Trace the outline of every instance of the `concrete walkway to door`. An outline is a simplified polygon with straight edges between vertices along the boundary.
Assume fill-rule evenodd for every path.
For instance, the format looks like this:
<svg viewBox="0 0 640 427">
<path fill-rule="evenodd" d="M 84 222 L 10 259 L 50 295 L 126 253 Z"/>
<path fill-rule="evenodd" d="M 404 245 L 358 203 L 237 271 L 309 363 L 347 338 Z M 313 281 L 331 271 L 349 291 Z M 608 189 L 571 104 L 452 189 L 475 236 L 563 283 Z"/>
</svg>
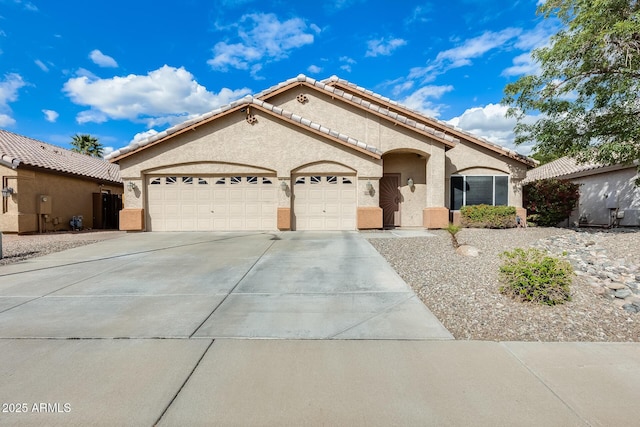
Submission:
<svg viewBox="0 0 640 427">
<path fill-rule="evenodd" d="M 134 234 L 9 266 L 0 270 L 0 337 L 11 338 L 269 338 L 292 339 L 452 339 L 451 335 L 430 312 L 407 285 L 365 239 L 355 232 L 285 232 L 281 233 L 156 233 Z"/>
</svg>

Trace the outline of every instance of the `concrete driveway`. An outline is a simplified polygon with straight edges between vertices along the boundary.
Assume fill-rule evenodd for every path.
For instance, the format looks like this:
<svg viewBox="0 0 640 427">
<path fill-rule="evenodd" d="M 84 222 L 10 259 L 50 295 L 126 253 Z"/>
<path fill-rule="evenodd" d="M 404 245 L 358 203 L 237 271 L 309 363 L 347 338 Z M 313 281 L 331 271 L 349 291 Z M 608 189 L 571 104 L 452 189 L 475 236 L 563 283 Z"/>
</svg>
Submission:
<svg viewBox="0 0 640 427">
<path fill-rule="evenodd" d="M 291 233 L 155 233 L 134 234 L 0 268 L 0 338 L 257 338 L 306 339 L 452 339 L 451 335 L 429 311 L 408 286 L 364 238 L 355 232 Z"/>
<path fill-rule="evenodd" d="M 282 233 L 272 234 L 149 233 L 134 234 L 0 268 L 0 426 L 73 426 L 100 425 L 165 426 L 401 425 L 556 426 L 632 425 L 640 418 L 640 346 L 636 343 L 511 343 L 455 341 L 370 245 L 356 233 Z M 294 340 L 245 338 L 305 338 Z"/>
</svg>

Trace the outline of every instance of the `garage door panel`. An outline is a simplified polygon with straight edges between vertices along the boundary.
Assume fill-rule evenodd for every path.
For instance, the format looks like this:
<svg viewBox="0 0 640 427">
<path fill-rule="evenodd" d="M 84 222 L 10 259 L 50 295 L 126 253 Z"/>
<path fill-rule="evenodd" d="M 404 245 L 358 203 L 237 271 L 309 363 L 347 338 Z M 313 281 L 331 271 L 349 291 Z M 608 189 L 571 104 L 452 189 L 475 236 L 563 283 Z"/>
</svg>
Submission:
<svg viewBox="0 0 640 427">
<path fill-rule="evenodd" d="M 199 177 L 151 177 L 148 184 L 148 216 L 151 230 L 161 231 L 254 230 L 272 230 L 277 228 L 277 187 L 272 183 L 277 181 L 272 177 L 242 177 L 238 176 L 216 177 L 211 176 Z"/>
<path fill-rule="evenodd" d="M 294 208 L 295 226 L 297 230 L 356 230 L 356 205 L 355 176 L 308 176 L 295 178 L 294 193 Z"/>
</svg>

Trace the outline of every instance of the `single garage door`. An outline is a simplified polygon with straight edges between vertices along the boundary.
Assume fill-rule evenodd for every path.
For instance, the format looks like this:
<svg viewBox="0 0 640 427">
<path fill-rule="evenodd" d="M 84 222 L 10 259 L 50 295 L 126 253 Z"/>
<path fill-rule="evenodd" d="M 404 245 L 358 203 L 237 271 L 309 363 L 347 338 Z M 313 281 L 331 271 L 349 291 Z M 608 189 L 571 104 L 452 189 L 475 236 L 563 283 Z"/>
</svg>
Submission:
<svg viewBox="0 0 640 427">
<path fill-rule="evenodd" d="M 356 230 L 356 183 L 355 176 L 313 175 L 315 176 L 295 176 L 293 192 L 294 196 L 294 226 L 296 230 Z"/>
<path fill-rule="evenodd" d="M 257 176 L 161 176 L 163 177 L 148 177 L 148 214 L 149 228 L 153 231 L 233 231 L 256 230 L 275 230 L 277 225 L 277 187 L 275 177 Z"/>
</svg>

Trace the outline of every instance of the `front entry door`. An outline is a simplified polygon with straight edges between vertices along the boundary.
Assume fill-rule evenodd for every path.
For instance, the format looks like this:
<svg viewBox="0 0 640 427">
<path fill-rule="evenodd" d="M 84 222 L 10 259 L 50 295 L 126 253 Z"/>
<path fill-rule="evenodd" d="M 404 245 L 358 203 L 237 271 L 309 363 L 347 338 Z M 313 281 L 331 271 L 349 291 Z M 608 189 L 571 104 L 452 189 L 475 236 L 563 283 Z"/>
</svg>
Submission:
<svg viewBox="0 0 640 427">
<path fill-rule="evenodd" d="M 400 214 L 399 210 L 401 197 L 399 189 L 400 181 L 400 174 L 385 174 L 380 180 L 380 206 L 383 210 L 383 223 L 384 227 L 391 227 L 400 226 Z"/>
</svg>

